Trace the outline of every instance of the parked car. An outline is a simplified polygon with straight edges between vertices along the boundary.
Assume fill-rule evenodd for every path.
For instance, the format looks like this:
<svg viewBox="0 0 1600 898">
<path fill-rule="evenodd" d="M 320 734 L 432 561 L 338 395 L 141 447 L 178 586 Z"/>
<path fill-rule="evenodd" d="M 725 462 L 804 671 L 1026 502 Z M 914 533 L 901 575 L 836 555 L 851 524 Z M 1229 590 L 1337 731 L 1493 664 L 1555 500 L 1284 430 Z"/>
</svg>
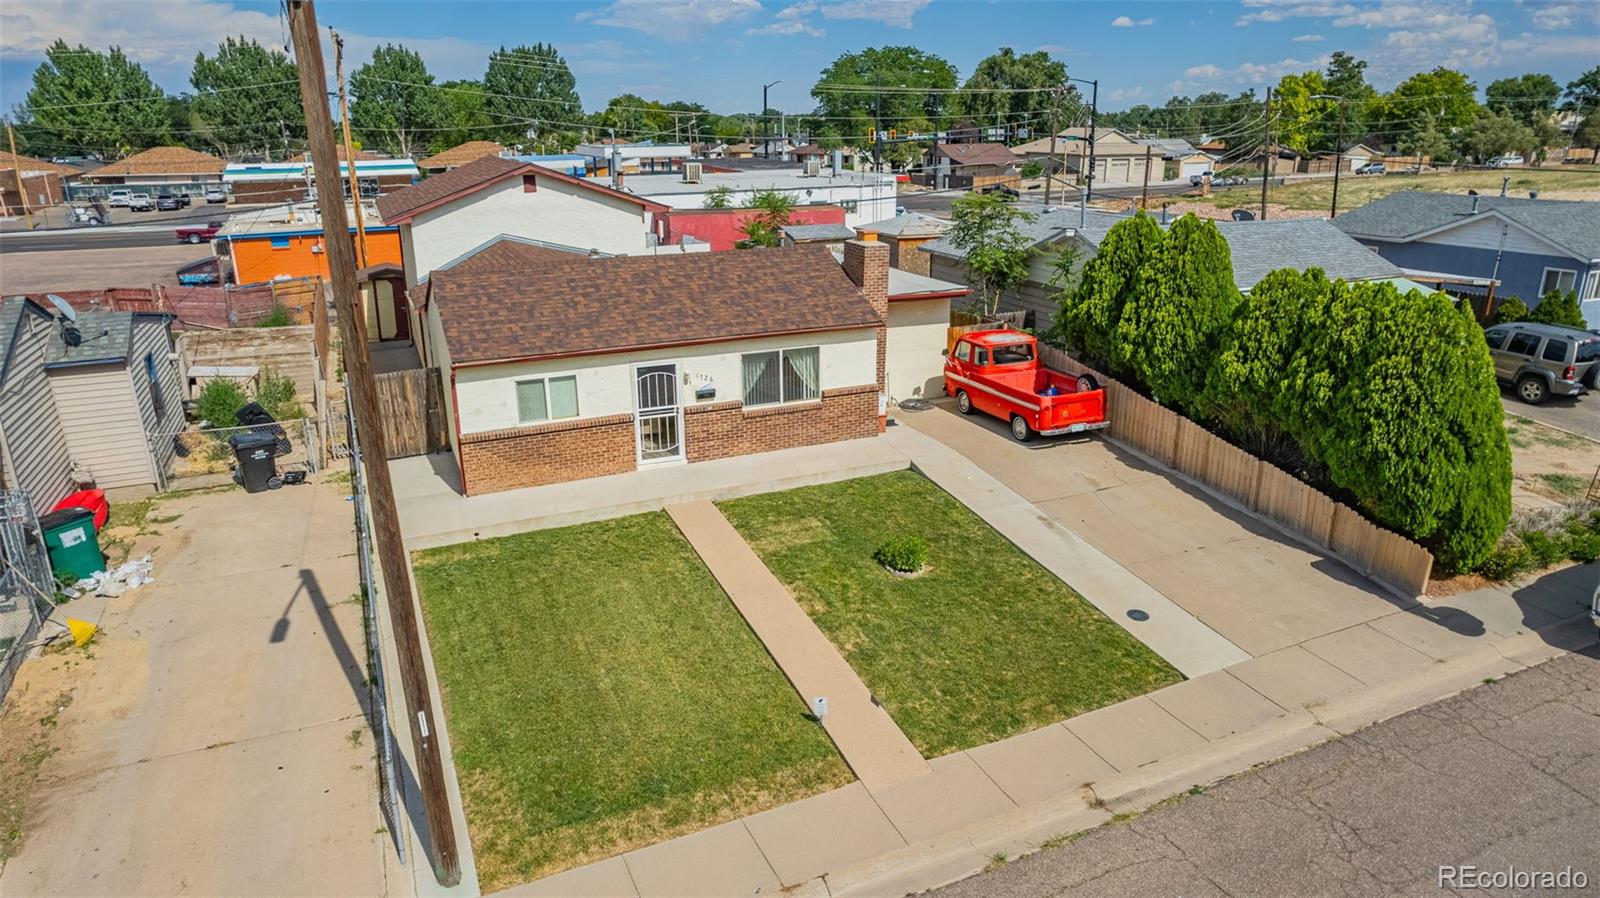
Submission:
<svg viewBox="0 0 1600 898">
<path fill-rule="evenodd" d="M 995 184 L 980 188 L 979 192 L 985 194 L 992 194 L 997 193 L 1014 198 L 1020 197 L 1020 191 L 1005 184 Z"/>
<path fill-rule="evenodd" d="M 1527 322 L 1515 322 L 1489 327 L 1485 332 L 1498 380 L 1513 387 L 1517 397 L 1528 404 L 1540 404 L 1552 395 L 1577 396 L 1600 385 L 1600 335 L 1572 328 Z"/>
<path fill-rule="evenodd" d="M 93 205 L 78 205 L 71 207 L 68 218 L 69 225 L 80 226 L 97 226 L 105 223 L 109 216 L 109 212 L 103 208 L 97 208 Z"/>
<path fill-rule="evenodd" d="M 175 195 L 163 194 L 156 199 L 156 209 L 159 211 L 175 211 L 182 208 L 182 204 Z"/>
<path fill-rule="evenodd" d="M 111 191 L 108 195 L 107 204 L 112 207 L 125 207 L 129 206 L 133 191 L 125 189 L 117 189 Z"/>
<path fill-rule="evenodd" d="M 1015 439 L 1025 442 L 1037 435 L 1049 436 L 1098 430 L 1107 426 L 1105 395 L 1092 375 L 1086 373 L 1073 376 L 1047 368 L 1039 362 L 1036 338 L 1029 334 L 1008 329 L 970 332 L 961 336 L 947 356 L 944 371 L 944 391 L 955 398 L 958 411 L 968 415 L 980 411 L 1007 421 Z"/>
<path fill-rule="evenodd" d="M 227 202 L 227 193 L 222 187 L 217 186 L 205 188 L 204 199 L 208 204 L 223 203 Z"/>
<path fill-rule="evenodd" d="M 1212 184 L 1215 186 L 1240 186 L 1248 183 L 1249 178 L 1242 175 L 1226 175 L 1212 178 Z"/>
<path fill-rule="evenodd" d="M 211 241 L 225 224 L 221 221 L 211 221 L 202 226 L 190 226 L 177 228 L 175 232 L 178 241 L 193 244 Z"/>
<path fill-rule="evenodd" d="M 1519 154 L 1506 154 L 1490 159 L 1487 163 L 1489 167 L 1496 168 L 1507 168 L 1524 165 L 1525 161 L 1524 157 Z"/>
<path fill-rule="evenodd" d="M 1386 174 L 1386 167 L 1384 163 L 1380 162 L 1370 162 L 1360 166 L 1355 170 L 1355 174 L 1360 175 L 1382 175 Z"/>
<path fill-rule="evenodd" d="M 156 207 L 155 201 L 146 193 L 135 193 L 130 196 L 127 204 L 130 211 L 138 212 L 141 211 L 153 211 Z"/>
</svg>

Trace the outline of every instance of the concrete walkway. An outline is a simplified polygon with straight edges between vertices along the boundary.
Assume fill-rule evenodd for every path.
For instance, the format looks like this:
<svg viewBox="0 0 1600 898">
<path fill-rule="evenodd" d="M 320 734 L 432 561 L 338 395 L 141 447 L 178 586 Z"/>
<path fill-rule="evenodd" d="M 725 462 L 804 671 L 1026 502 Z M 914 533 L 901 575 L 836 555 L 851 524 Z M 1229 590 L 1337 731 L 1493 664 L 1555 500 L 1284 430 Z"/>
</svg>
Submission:
<svg viewBox="0 0 1600 898">
<path fill-rule="evenodd" d="M 903 425 L 889 429 L 883 439 L 908 457 L 916 469 L 977 514 L 990 525 L 1188 677 L 1197 677 L 1248 659 L 1250 655 L 1079 536 L 1036 508 L 1026 499 L 955 450 L 918 431 Z M 1144 611 L 1145 620 L 1135 620 L 1130 611 Z"/>
<path fill-rule="evenodd" d="M 909 466 L 906 457 L 879 439 L 870 438 L 679 465 L 659 466 L 620 474 L 467 497 L 459 493 L 455 458 L 447 453 L 401 459 L 390 463 L 407 549 L 413 550 L 659 510 L 669 505 L 705 499 L 714 501 L 901 470 Z"/>
<path fill-rule="evenodd" d="M 668 513 L 807 705 L 816 697 L 826 697 L 829 707 L 821 722 L 852 771 L 869 790 L 875 791 L 930 773 L 930 767 L 884 709 L 875 703 L 869 690 L 830 641 L 710 500 L 667 506 Z"/>
</svg>

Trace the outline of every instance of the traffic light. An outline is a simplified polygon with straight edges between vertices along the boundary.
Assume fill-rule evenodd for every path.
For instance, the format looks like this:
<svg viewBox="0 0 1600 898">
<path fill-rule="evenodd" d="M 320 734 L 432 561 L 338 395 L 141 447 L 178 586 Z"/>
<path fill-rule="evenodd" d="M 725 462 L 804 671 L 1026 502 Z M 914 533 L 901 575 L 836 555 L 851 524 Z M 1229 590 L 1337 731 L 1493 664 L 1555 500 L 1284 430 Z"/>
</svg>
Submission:
<svg viewBox="0 0 1600 898">
<path fill-rule="evenodd" d="M 889 140 L 894 141 L 897 136 L 897 129 L 889 129 Z"/>
</svg>

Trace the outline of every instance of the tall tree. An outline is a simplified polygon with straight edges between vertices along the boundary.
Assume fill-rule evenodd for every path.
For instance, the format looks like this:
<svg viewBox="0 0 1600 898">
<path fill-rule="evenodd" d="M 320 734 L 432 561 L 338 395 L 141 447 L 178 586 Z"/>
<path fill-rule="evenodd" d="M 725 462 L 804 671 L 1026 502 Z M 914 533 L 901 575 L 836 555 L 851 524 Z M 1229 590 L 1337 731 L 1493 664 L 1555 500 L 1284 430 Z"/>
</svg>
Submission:
<svg viewBox="0 0 1600 898">
<path fill-rule="evenodd" d="M 1101 241 L 1097 252 L 1082 267 L 1076 286 L 1057 295 L 1060 308 L 1052 338 L 1083 356 L 1086 362 L 1116 375 L 1129 369 L 1123 360 L 1115 354 L 1115 334 L 1127 303 L 1146 288 L 1141 279 L 1148 259 L 1163 239 L 1163 234 L 1153 218 L 1141 212 L 1132 218 L 1116 223 Z"/>
<path fill-rule="evenodd" d="M 1342 98 L 1344 130 L 1347 146 L 1366 134 L 1372 111 L 1371 107 L 1378 93 L 1365 79 L 1365 73 L 1368 63 L 1342 51 L 1335 51 L 1331 56 L 1324 72 L 1325 93 Z"/>
<path fill-rule="evenodd" d="M 248 150 L 286 157 L 286 141 L 304 139 L 304 113 L 299 94 L 296 66 L 281 52 L 264 48 L 253 39 L 227 37 L 213 57 L 198 53 L 189 79 L 196 90 L 191 109 L 203 136 L 225 154 Z"/>
<path fill-rule="evenodd" d="M 1484 162 L 1494 157 L 1514 152 L 1531 158 L 1540 149 L 1535 131 L 1517 117 L 1507 112 L 1494 112 L 1484 109 L 1473 122 L 1461 132 L 1460 143 L 1463 153 L 1479 162 Z"/>
<path fill-rule="evenodd" d="M 556 148 L 571 142 L 581 126 L 582 110 L 575 79 L 565 60 L 553 45 L 538 43 L 507 50 L 503 47 L 491 54 L 483 82 L 486 98 L 485 111 L 492 120 L 495 135 L 504 143 L 524 143 L 529 129 L 535 129 L 538 136 L 535 143 L 544 148 Z"/>
<path fill-rule="evenodd" d="M 910 46 L 884 46 L 841 55 L 821 73 L 810 94 L 817 102 L 816 115 L 823 117 L 827 134 L 865 142 L 876 123 L 883 130 L 895 129 L 903 131 L 943 123 L 949 104 L 946 92 L 957 87 L 957 70 L 943 58 Z"/>
<path fill-rule="evenodd" d="M 1420 160 L 1426 159 L 1435 164 L 1452 159 L 1455 155 L 1449 138 L 1442 132 L 1431 118 L 1422 123 L 1422 127 L 1400 137 L 1397 143 L 1398 148 L 1405 154 L 1416 157 Z"/>
<path fill-rule="evenodd" d="M 1028 274 L 1027 260 L 1031 253 L 1032 242 L 1020 231 L 1020 224 L 1032 221 L 1036 216 L 1019 208 L 1004 194 L 967 193 L 955 200 L 952 209 L 952 225 L 946 237 L 961 253 L 969 281 L 978 289 L 978 306 L 984 313 L 996 312 L 1002 293 L 1025 282 Z"/>
<path fill-rule="evenodd" d="M 444 126 L 447 130 L 436 132 L 431 138 L 428 149 L 432 152 L 438 152 L 471 140 L 493 139 L 494 133 L 494 121 L 486 111 L 487 98 L 481 83 L 473 80 L 452 80 L 439 83 L 438 91 L 446 105 Z"/>
<path fill-rule="evenodd" d="M 1562 94 L 1562 109 L 1584 115 L 1588 114 L 1600 108 L 1600 65 L 1597 65 L 1567 84 Z"/>
<path fill-rule="evenodd" d="M 1391 92 L 1375 102 L 1374 129 L 1392 139 L 1398 139 L 1420 129 L 1430 120 L 1442 131 L 1448 134 L 1471 123 L 1477 115 L 1476 84 L 1461 72 L 1441 67 L 1428 72 L 1415 74 L 1401 83 Z"/>
<path fill-rule="evenodd" d="M 1546 74 L 1538 73 L 1529 73 L 1497 80 L 1489 84 L 1485 90 L 1485 105 L 1489 110 L 1500 113 L 1506 113 L 1530 126 L 1550 121 L 1562 89 L 1553 78 Z"/>
<path fill-rule="evenodd" d="M 1066 64 L 1051 58 L 1048 52 L 1042 50 L 1018 55 L 1009 47 L 1003 47 L 995 53 L 981 60 L 955 97 L 951 106 L 953 113 L 969 117 L 978 125 L 1018 124 L 1037 130 L 1048 129 L 1049 112 L 1057 97 L 1056 88 L 1061 90 L 1060 116 L 1062 121 L 1072 121 L 1081 101 L 1075 90 L 1068 92 Z"/>
<path fill-rule="evenodd" d="M 1338 101 L 1326 99 L 1330 94 L 1321 72 L 1309 71 L 1304 73 L 1283 75 L 1276 90 L 1274 111 L 1278 117 L 1273 134 L 1281 143 L 1303 154 L 1331 149 L 1336 137 L 1335 127 L 1338 114 Z"/>
<path fill-rule="evenodd" d="M 46 60 L 33 72 L 32 86 L 27 95 L 25 115 L 31 119 L 36 134 L 41 132 L 57 145 L 114 154 L 127 149 L 161 144 L 169 137 L 168 108 L 163 92 L 156 86 L 142 67 L 128 59 L 117 46 L 104 53 L 80 45 L 74 48 L 59 39 L 46 52 Z"/>
<path fill-rule="evenodd" d="M 354 70 L 350 77 L 350 112 L 352 127 L 360 133 L 366 145 L 378 147 L 391 154 L 409 156 L 421 150 L 439 128 L 449 127 L 451 111 L 444 92 L 437 87 L 419 54 L 400 45 L 385 44 L 374 49 L 372 59 Z"/>
</svg>

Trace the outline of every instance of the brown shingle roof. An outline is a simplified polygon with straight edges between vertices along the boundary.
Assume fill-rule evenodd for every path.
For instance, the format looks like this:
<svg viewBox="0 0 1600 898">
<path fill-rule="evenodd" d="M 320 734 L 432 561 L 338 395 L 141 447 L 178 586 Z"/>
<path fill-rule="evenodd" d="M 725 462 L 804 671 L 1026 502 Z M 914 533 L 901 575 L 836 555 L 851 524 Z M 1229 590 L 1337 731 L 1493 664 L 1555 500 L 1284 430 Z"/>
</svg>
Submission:
<svg viewBox="0 0 1600 898">
<path fill-rule="evenodd" d="M 73 167 L 59 164 L 19 154 L 15 155 L 5 151 L 0 151 L 0 169 L 19 169 L 25 173 L 34 172 L 52 172 L 64 177 L 82 174 L 81 170 Z"/>
<path fill-rule="evenodd" d="M 552 252 L 527 257 L 530 263 L 494 266 L 480 261 L 491 252 L 511 247 L 503 243 L 458 266 L 431 274 L 430 302 L 437 303 L 452 360 L 457 364 L 601 353 L 649 347 L 725 341 L 758 336 L 874 326 L 880 322 L 870 304 L 824 245 L 658 256 L 627 256 L 594 259 Z"/>
<path fill-rule="evenodd" d="M 505 147 L 497 142 L 484 140 L 472 140 L 458 145 L 425 158 L 421 163 L 421 167 L 428 169 L 440 168 L 447 169 L 460 166 L 487 156 L 499 156 L 504 153 Z"/>
<path fill-rule="evenodd" d="M 503 179 L 522 174 L 533 174 L 542 179 L 555 179 L 630 202 L 652 210 L 663 210 L 668 207 L 651 201 L 560 172 L 514 159 L 487 156 L 445 172 L 429 176 L 420 183 L 377 198 L 377 206 L 385 224 L 394 225 L 408 220 L 420 211 L 477 191 Z"/>
<path fill-rule="evenodd" d="M 162 146 L 149 149 L 96 169 L 91 173 L 89 177 L 182 174 L 221 174 L 227 163 L 219 158 L 184 147 L 176 146 Z"/>
<path fill-rule="evenodd" d="M 1012 165 L 1018 162 L 1017 156 L 1003 144 L 993 143 L 938 143 L 937 150 L 958 165 Z"/>
</svg>

